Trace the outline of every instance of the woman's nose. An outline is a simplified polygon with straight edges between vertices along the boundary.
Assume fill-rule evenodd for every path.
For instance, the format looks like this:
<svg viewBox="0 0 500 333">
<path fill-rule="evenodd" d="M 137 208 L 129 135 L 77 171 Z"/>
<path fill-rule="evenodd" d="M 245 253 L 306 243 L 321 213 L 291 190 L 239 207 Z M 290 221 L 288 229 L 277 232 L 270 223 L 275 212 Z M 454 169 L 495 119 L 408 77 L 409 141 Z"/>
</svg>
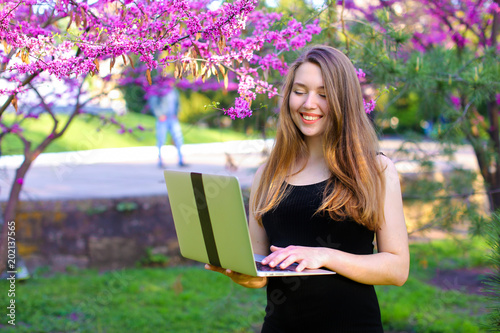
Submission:
<svg viewBox="0 0 500 333">
<path fill-rule="evenodd" d="M 312 109 L 316 108 L 317 104 L 317 95 L 314 93 L 308 93 L 305 101 L 303 105 L 305 109 Z"/>
</svg>

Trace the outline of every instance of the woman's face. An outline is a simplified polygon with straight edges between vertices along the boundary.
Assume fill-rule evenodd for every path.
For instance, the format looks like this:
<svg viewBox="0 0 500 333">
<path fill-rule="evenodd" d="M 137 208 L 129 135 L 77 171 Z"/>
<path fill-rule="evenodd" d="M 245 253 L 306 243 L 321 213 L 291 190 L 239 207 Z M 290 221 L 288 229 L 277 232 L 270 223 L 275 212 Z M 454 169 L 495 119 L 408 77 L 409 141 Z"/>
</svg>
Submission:
<svg viewBox="0 0 500 333">
<path fill-rule="evenodd" d="M 319 137 L 323 135 L 326 127 L 326 113 L 328 109 L 324 84 L 320 67 L 313 63 L 305 62 L 297 68 L 289 100 L 289 106 L 292 118 L 295 124 L 305 137 Z"/>
</svg>

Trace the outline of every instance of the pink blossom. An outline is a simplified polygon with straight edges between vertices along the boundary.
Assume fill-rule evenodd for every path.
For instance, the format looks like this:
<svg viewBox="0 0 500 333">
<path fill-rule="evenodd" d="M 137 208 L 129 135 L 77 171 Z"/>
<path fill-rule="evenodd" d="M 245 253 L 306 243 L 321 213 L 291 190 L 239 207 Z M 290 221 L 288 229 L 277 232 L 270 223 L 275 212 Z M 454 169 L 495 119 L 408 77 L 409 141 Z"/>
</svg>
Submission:
<svg viewBox="0 0 500 333">
<path fill-rule="evenodd" d="M 375 109 L 376 105 L 376 101 L 372 99 L 369 101 L 367 103 L 365 99 L 363 99 L 363 103 L 365 112 L 368 114 L 369 114 Z"/>
<path fill-rule="evenodd" d="M 356 70 L 356 75 L 357 73 L 358 78 L 360 81 L 364 78 L 365 78 L 366 75 L 361 68 L 360 68 Z"/>
<path fill-rule="evenodd" d="M 456 109 L 460 109 L 461 107 L 461 101 L 459 97 L 452 95 L 450 96 L 450 100 L 455 108 Z"/>
<path fill-rule="evenodd" d="M 21 133 L 23 130 L 19 125 L 18 123 L 15 123 L 10 127 L 9 132 L 14 134 Z"/>
<path fill-rule="evenodd" d="M 12 61 L 4 51 L 0 52 L 0 61 L 8 66 L 0 77 L 15 80 L 18 84 L 0 88 L 0 93 L 8 95 L 17 94 L 30 88 L 21 84 L 26 76 L 39 72 L 61 79 L 72 77 L 83 78 L 90 73 L 95 75 L 103 71 L 103 61 L 110 60 L 129 63 L 129 56 L 136 57 L 135 69 L 136 78 L 129 80 L 147 88 L 146 97 L 162 92 L 157 83 L 164 82 L 172 86 L 175 79 L 154 75 L 178 61 L 188 69 L 187 78 L 194 62 L 217 68 L 232 68 L 235 63 L 234 74 L 228 76 L 229 82 L 215 82 L 208 80 L 204 85 L 217 89 L 238 90 L 240 100 L 235 102 L 235 108 L 241 111 L 243 102 L 255 100 L 257 94 L 266 94 L 269 98 L 277 95 L 277 89 L 264 81 L 270 70 L 278 71 L 281 76 L 285 75 L 288 66 L 279 51 L 299 50 L 312 40 L 312 36 L 322 32 L 318 20 L 304 24 L 293 18 L 287 18 L 283 23 L 283 14 L 256 10 L 258 0 L 236 0 L 224 3 L 217 9 L 207 10 L 207 0 L 143 1 L 125 1 L 113 11 L 109 11 L 109 1 L 82 2 L 64 0 L 50 3 L 51 9 L 35 13 L 29 10 L 29 4 L 38 4 L 33 0 L 29 0 L 16 7 L 16 2 L 8 2 L 0 10 L 0 37 L 10 47 L 29 52 L 25 56 L 29 61 Z M 65 18 L 72 16 L 70 29 L 79 30 L 78 34 L 67 34 L 65 28 L 46 23 L 48 19 Z M 150 85 L 145 74 L 147 70 L 151 71 L 155 85 Z M 188 86 L 184 79 L 175 83 L 181 86 Z M 238 117 L 243 117 L 251 112 L 238 112 Z M 191 87 L 199 85 L 197 80 L 191 80 Z M 246 69 L 242 62 L 250 64 L 251 72 Z M 120 69 L 117 63 L 113 68 L 114 73 Z M 191 53 L 195 44 L 196 54 Z M 111 80 L 110 75 L 102 80 Z M 78 48 L 79 54 L 74 53 Z"/>
<path fill-rule="evenodd" d="M 491 2 L 489 8 L 489 12 L 492 13 L 500 13 L 500 6 L 499 4 L 495 2 Z"/>
<path fill-rule="evenodd" d="M 230 108 L 226 110 L 224 110 L 224 114 L 229 115 L 232 119 L 249 117 L 252 115 L 252 111 L 250 109 L 248 101 L 240 97 L 238 98 L 237 98 L 235 102 L 235 106 Z"/>
<path fill-rule="evenodd" d="M 18 178 L 17 180 L 16 178 L 16 183 L 20 185 L 23 185 L 24 183 L 24 179 L 22 178 Z"/>
<path fill-rule="evenodd" d="M 467 41 L 467 39 L 459 33 L 457 32 L 455 32 L 452 36 L 452 40 L 456 43 L 457 47 L 461 48 L 465 48 L 464 47 Z"/>
</svg>

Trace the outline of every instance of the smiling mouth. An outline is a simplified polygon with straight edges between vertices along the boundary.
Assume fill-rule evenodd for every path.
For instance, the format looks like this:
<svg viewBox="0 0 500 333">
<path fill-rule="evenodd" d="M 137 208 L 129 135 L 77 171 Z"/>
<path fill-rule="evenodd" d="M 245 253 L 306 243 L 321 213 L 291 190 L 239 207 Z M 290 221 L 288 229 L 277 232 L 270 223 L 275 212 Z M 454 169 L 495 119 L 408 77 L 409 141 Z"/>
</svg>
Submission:
<svg viewBox="0 0 500 333">
<path fill-rule="evenodd" d="M 322 116 L 314 114 L 306 113 L 300 113 L 302 118 L 307 121 L 310 122 L 314 122 L 322 118 Z"/>
</svg>

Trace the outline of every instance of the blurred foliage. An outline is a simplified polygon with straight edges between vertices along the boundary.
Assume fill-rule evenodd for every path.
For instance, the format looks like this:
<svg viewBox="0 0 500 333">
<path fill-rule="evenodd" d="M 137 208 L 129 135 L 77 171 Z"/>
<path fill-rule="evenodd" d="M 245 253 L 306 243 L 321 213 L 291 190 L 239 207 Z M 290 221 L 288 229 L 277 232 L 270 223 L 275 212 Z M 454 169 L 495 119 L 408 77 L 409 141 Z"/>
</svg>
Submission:
<svg viewBox="0 0 500 333">
<path fill-rule="evenodd" d="M 488 219 L 488 204 L 500 204 L 495 198 L 496 190 L 492 182 L 493 176 L 497 169 L 495 161 L 499 159 L 491 129 L 499 125 L 489 123 L 487 103 L 494 99 L 499 87 L 500 68 L 495 48 L 486 48 L 479 52 L 472 44 L 460 49 L 444 43 L 428 47 L 425 51 L 418 50 L 411 40 L 413 33 L 425 24 L 416 13 L 412 20 L 403 17 L 406 11 L 398 12 L 388 4 L 386 9 L 378 10 L 370 21 L 347 19 L 344 23 L 337 15 L 329 24 L 334 33 L 330 44 L 344 51 L 353 61 L 356 68 L 361 68 L 367 74 L 363 86 L 366 98 L 378 98 L 376 111 L 371 114 L 380 135 L 396 135 L 403 141 L 402 145 L 389 155 L 404 174 L 403 190 L 406 204 L 421 206 L 421 212 L 414 230 L 424 230 L 435 228 L 452 231 L 466 227 L 473 233 L 482 233 Z M 457 149 L 464 149 L 464 144 L 471 144 L 477 159 L 483 163 L 480 171 L 464 169 L 463 165 L 455 160 Z M 419 12 L 415 2 L 405 2 L 405 10 Z"/>
<path fill-rule="evenodd" d="M 146 106 L 146 101 L 144 97 L 145 94 L 143 89 L 139 86 L 134 84 L 129 84 L 120 87 L 124 97 L 126 104 L 128 112 L 141 113 L 147 113 Z"/>
<path fill-rule="evenodd" d="M 188 90 L 180 91 L 180 100 L 179 121 L 192 124 L 199 123 L 210 123 L 211 118 L 214 118 L 215 114 L 210 110 L 204 107 L 211 102 L 211 98 L 206 94 L 198 92 Z"/>
<path fill-rule="evenodd" d="M 167 266 L 170 260 L 171 259 L 167 256 L 161 253 L 154 253 L 153 249 L 149 247 L 146 250 L 145 256 L 136 263 L 136 267 L 163 267 Z"/>
<path fill-rule="evenodd" d="M 122 212 L 128 212 L 136 210 L 138 208 L 138 204 L 136 202 L 128 201 L 123 201 L 118 203 L 117 202 L 116 209 L 117 211 Z"/>
<path fill-rule="evenodd" d="M 492 220 L 488 227 L 487 238 L 492 251 L 490 257 L 490 262 L 493 269 L 493 273 L 487 281 L 487 291 L 489 292 L 488 296 L 490 301 L 488 320 L 487 327 L 489 332 L 498 332 L 500 325 L 500 212 L 497 211 L 496 213 L 492 215 Z"/>
</svg>

